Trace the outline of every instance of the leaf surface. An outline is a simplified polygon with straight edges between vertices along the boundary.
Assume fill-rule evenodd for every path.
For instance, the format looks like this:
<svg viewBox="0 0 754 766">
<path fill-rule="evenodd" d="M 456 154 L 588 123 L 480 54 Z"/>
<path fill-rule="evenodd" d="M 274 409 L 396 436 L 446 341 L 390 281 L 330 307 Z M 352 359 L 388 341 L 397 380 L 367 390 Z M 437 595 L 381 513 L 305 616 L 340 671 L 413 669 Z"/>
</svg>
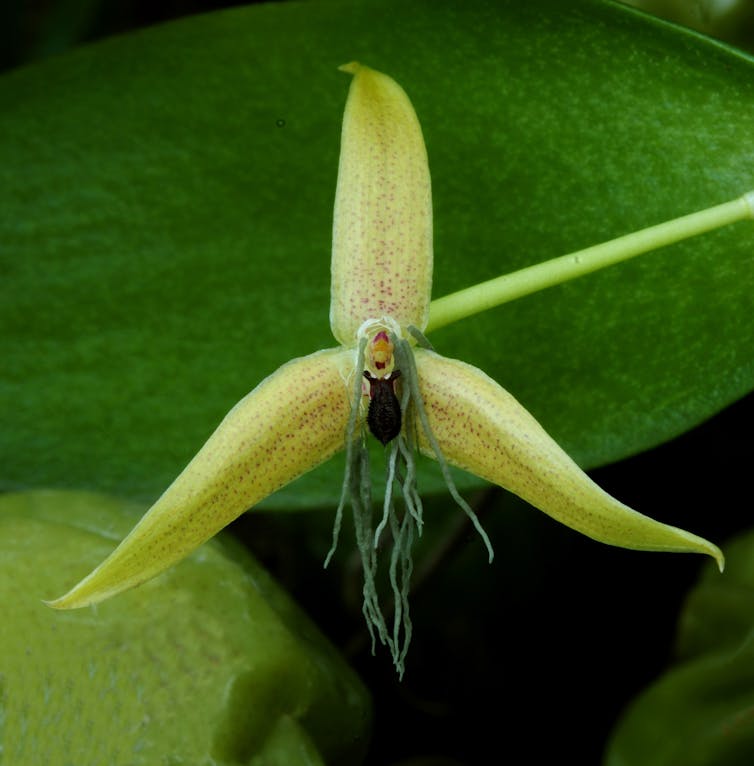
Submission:
<svg viewBox="0 0 754 766">
<path fill-rule="evenodd" d="M 616 5 L 599 2 L 347 2 L 325 1 L 257 6 L 196 17 L 115 38 L 6 75 L 0 82 L 0 334 L 2 345 L 0 487 L 84 487 L 152 500 L 179 473 L 231 406 L 287 359 L 333 345 L 328 326 L 330 241 L 341 117 L 349 81 L 336 67 L 355 58 L 390 74 L 408 91 L 423 127 L 433 180 L 435 232 L 435 296 L 740 195 L 754 186 L 754 63 L 742 53 Z M 754 226 L 740 224 L 536 295 L 439 331 L 430 338 L 439 352 L 477 365 L 512 392 L 583 466 L 609 462 L 681 434 L 751 389 L 754 382 Z M 270 498 L 269 507 L 308 507 L 337 502 L 342 465 L 336 460 Z M 426 492 L 441 486 L 434 466 L 421 481 Z"/>
<path fill-rule="evenodd" d="M 613 733 L 605 762 L 606 766 L 737 766 L 751 763 L 754 757 L 754 652 L 754 533 L 748 532 L 726 546 L 727 567 L 723 575 L 706 567 L 700 581 L 690 594 L 680 620 L 678 642 L 680 660 L 631 703 Z"/>
<path fill-rule="evenodd" d="M 297 766 L 359 763 L 365 750 L 370 715 L 367 694 L 353 672 L 260 565 L 226 535 L 212 541 L 168 573 L 110 603 L 71 614 L 48 609 L 41 600 L 60 590 L 63 579 L 72 583 L 108 553 L 144 509 L 92 493 L 37 491 L 5 494 L 0 500 L 0 595 L 5 613 L 0 626 L 0 716 L 4 754 L 10 763 L 128 763 L 137 766 L 173 763 L 233 765 L 244 763 L 285 763 Z"/>
</svg>

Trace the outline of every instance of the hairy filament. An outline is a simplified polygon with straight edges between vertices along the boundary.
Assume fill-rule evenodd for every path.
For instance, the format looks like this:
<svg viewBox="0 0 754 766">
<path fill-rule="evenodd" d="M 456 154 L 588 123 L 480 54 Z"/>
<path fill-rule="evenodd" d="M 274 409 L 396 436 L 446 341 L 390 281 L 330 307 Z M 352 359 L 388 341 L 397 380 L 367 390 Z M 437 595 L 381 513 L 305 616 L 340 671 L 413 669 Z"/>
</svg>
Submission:
<svg viewBox="0 0 754 766">
<path fill-rule="evenodd" d="M 405 669 L 405 661 L 412 634 L 412 626 L 409 609 L 409 596 L 413 562 L 411 552 L 414 540 L 415 520 L 407 511 L 400 522 L 395 512 L 390 515 L 391 530 L 393 537 L 393 546 L 389 571 L 394 603 L 393 628 L 393 661 L 401 679 Z"/>
<path fill-rule="evenodd" d="M 469 505 L 462 497 L 455 486 L 449 468 L 438 443 L 430 427 L 419 388 L 418 377 L 412 350 L 408 341 L 401 339 L 396 339 L 395 346 L 396 365 L 402 372 L 405 386 L 410 387 L 412 403 L 419 421 L 439 464 L 447 487 L 451 495 L 456 502 L 468 516 L 487 548 L 489 561 L 493 562 L 494 554 L 491 543 L 477 516 Z"/>
<path fill-rule="evenodd" d="M 364 583 L 362 588 L 363 598 L 362 610 L 370 634 L 373 654 L 376 647 L 375 628 L 382 644 L 387 643 L 393 653 L 385 620 L 379 602 L 376 584 L 376 577 L 378 561 L 377 554 L 371 543 L 373 534 L 372 527 L 371 478 L 369 467 L 369 455 L 367 446 L 361 441 L 357 465 L 358 479 L 352 483 L 351 502 L 353 511 L 356 540 L 362 563 Z"/>
<path fill-rule="evenodd" d="M 406 385 L 403 390 L 401 409 L 404 414 L 404 433 L 400 434 L 397 442 L 402 458 L 402 464 L 406 469 L 406 475 L 401 480 L 401 490 L 407 510 L 415 519 L 419 536 L 421 536 L 423 528 L 423 507 L 418 488 L 416 473 L 416 462 L 415 457 L 418 451 L 416 435 L 415 420 L 412 416 L 411 397 L 411 387 Z"/>
<path fill-rule="evenodd" d="M 387 474 L 383 507 L 383 515 L 381 520 L 375 531 L 374 540 L 374 549 L 378 547 L 379 540 L 382 533 L 387 524 L 391 509 L 393 483 L 395 479 L 396 467 L 396 462 L 398 455 L 398 439 L 395 439 L 390 446 L 390 452 L 387 465 Z"/>
<path fill-rule="evenodd" d="M 333 537 L 331 547 L 325 559 L 324 567 L 327 568 L 337 547 L 342 521 L 343 511 L 346 503 L 351 495 L 351 475 L 353 471 L 355 452 L 361 439 L 361 434 L 357 432 L 356 427 L 361 406 L 362 376 L 355 373 L 353 382 L 352 399 L 352 405 L 346 431 L 346 463 L 340 500 L 336 512 L 333 528 Z M 367 338 L 362 338 L 359 343 L 356 361 L 356 370 L 363 370 Z"/>
<path fill-rule="evenodd" d="M 416 327 L 413 325 L 409 325 L 407 329 L 411 336 L 416 340 L 417 344 L 421 347 L 429 350 L 434 351 L 434 347 L 424 334 Z"/>
</svg>

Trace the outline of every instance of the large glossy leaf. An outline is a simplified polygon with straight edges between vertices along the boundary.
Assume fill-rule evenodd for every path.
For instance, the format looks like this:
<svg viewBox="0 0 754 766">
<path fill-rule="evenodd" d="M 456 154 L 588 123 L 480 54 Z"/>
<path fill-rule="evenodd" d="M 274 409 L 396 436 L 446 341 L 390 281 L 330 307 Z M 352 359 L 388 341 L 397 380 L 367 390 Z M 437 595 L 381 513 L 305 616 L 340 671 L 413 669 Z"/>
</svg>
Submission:
<svg viewBox="0 0 754 766">
<path fill-rule="evenodd" d="M 435 207 L 435 295 L 737 196 L 754 185 L 754 66 L 751 59 L 717 44 L 614 5 L 597 2 L 324 2 L 253 7 L 189 19 L 105 42 L 9 75 L 0 81 L 0 237 L 2 352 L 0 457 L 2 486 L 50 485 L 98 488 L 152 498 L 176 475 L 231 406 L 286 359 L 332 344 L 327 322 L 330 232 L 341 114 L 348 82 L 335 66 L 356 58 L 393 75 L 409 92 L 423 125 L 433 176 Z M 548 291 L 434 333 L 438 351 L 473 362 L 507 386 L 582 463 L 591 465 L 616 459 L 682 432 L 749 390 L 754 382 L 753 263 L 754 226 L 739 225 Z M 332 502 L 341 487 L 337 461 L 275 496 L 270 504 L 286 507 Z"/>
<path fill-rule="evenodd" d="M 0 497 L 0 596 L 3 606 L 0 642 L 0 746 L 8 764 L 214 764 L 218 766 L 283 763 L 298 766 L 360 763 L 365 749 L 369 723 L 369 703 L 364 688 L 335 651 L 262 568 L 230 538 L 218 538 L 160 578 L 98 609 L 61 614 L 41 603 L 97 563 L 145 509 L 91 493 L 37 491 Z"/>
<path fill-rule="evenodd" d="M 754 703 L 754 543 L 754 533 L 749 532 L 727 546 L 728 565 L 724 576 L 707 568 L 701 580 L 691 594 L 680 622 L 679 645 L 680 662 L 643 693 L 628 709 L 614 732 L 606 759 L 607 766 L 746 766 L 754 761 L 754 720 L 751 713 Z"/>
</svg>

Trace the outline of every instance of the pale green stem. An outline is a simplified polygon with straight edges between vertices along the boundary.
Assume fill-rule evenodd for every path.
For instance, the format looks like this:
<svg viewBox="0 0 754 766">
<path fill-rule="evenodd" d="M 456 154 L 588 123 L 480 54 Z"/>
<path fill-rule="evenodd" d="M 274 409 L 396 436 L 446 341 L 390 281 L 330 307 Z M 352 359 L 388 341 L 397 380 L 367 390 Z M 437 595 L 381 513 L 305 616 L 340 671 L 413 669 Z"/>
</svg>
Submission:
<svg viewBox="0 0 754 766">
<path fill-rule="evenodd" d="M 432 301 L 427 332 L 431 331 L 502 304 L 595 271 L 664 246 L 746 219 L 754 219 L 754 190 L 735 200 L 629 234 L 610 241 L 540 263 L 487 281 Z"/>
</svg>

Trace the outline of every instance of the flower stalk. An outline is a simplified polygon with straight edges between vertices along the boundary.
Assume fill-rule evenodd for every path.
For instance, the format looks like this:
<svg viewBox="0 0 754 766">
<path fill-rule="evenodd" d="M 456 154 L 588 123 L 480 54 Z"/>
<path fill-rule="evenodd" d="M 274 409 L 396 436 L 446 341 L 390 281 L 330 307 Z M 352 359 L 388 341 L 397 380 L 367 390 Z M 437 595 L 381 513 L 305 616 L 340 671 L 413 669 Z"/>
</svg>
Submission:
<svg viewBox="0 0 754 766">
<path fill-rule="evenodd" d="M 432 331 L 511 301 L 591 273 L 668 245 L 745 220 L 754 220 L 754 190 L 734 200 L 634 232 L 621 237 L 506 274 L 461 290 L 432 301 L 427 332 Z"/>
</svg>

